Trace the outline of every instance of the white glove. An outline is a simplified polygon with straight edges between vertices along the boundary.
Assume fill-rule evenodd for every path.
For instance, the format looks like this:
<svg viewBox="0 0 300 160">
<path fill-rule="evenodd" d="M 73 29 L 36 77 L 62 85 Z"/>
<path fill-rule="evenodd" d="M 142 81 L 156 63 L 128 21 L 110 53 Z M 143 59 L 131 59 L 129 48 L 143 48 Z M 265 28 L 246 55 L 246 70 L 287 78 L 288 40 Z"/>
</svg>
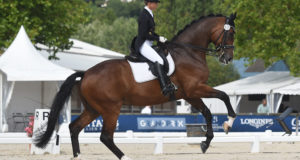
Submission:
<svg viewBox="0 0 300 160">
<path fill-rule="evenodd" d="M 165 37 L 161 36 L 160 35 L 159 40 L 161 43 L 165 43 L 167 40 Z"/>
</svg>

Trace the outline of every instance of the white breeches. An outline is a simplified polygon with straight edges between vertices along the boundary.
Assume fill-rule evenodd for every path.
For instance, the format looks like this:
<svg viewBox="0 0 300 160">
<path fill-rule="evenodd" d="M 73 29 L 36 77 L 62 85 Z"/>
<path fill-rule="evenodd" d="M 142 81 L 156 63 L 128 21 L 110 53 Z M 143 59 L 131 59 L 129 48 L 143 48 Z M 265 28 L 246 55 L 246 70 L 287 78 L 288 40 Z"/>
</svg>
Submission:
<svg viewBox="0 0 300 160">
<path fill-rule="evenodd" d="M 150 41 L 146 40 L 143 44 L 140 49 L 140 53 L 145 57 L 154 63 L 157 62 L 161 64 L 162 65 L 164 65 L 163 59 L 159 56 L 157 52 L 151 47 L 152 45 L 152 41 Z"/>
</svg>

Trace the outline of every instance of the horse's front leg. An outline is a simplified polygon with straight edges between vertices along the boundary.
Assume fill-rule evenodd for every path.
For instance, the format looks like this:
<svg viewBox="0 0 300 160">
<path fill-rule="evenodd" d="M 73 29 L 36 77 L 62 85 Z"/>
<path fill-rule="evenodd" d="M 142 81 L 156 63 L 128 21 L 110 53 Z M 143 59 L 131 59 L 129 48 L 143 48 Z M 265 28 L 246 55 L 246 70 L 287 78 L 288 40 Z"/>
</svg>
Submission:
<svg viewBox="0 0 300 160">
<path fill-rule="evenodd" d="M 203 102 L 201 99 L 184 99 L 187 101 L 195 108 L 201 112 L 203 112 L 202 113 L 206 120 L 207 127 L 207 131 L 205 137 L 206 135 L 206 141 L 203 141 L 200 145 L 203 153 L 205 153 L 209 146 L 211 141 L 213 138 L 214 137 L 212 125 L 212 116 L 210 111 L 207 107 Z"/>
<path fill-rule="evenodd" d="M 229 97 L 225 92 L 218 90 L 215 89 L 207 85 L 202 83 L 199 83 L 195 86 L 191 87 L 191 88 L 186 90 L 186 94 L 188 98 L 217 98 L 221 100 L 225 103 L 228 113 L 228 121 L 225 121 L 223 125 L 224 130 L 226 134 L 227 134 L 230 129 L 231 128 L 236 117 L 236 115 L 231 105 Z"/>
</svg>

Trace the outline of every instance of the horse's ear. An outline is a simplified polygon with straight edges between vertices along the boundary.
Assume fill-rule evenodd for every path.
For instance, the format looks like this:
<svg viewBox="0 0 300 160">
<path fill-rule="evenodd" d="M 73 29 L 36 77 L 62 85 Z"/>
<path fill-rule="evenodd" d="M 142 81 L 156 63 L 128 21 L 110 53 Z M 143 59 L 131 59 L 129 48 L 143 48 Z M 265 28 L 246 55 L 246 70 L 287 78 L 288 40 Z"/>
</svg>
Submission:
<svg viewBox="0 0 300 160">
<path fill-rule="evenodd" d="M 236 13 L 232 13 L 230 16 L 230 19 L 233 20 L 235 20 L 237 12 L 234 12 Z"/>
</svg>

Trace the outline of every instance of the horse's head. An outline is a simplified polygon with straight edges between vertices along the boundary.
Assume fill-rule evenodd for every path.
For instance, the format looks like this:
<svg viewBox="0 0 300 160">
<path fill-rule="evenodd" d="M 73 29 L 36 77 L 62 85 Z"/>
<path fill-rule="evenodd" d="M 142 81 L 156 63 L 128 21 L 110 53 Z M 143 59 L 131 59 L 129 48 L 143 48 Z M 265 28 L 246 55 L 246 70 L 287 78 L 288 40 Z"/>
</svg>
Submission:
<svg viewBox="0 0 300 160">
<path fill-rule="evenodd" d="M 236 17 L 236 13 L 232 14 L 231 14 L 229 18 L 228 17 L 224 17 L 224 22 L 223 20 L 217 23 L 217 24 L 212 30 L 211 40 L 216 46 L 217 51 L 220 53 L 219 60 L 221 62 L 225 64 L 227 64 L 233 59 L 234 47 L 234 42 L 235 26 L 234 21 Z"/>
<path fill-rule="evenodd" d="M 234 45 L 233 46 L 234 41 L 235 27 L 234 21 L 236 17 L 236 13 L 230 15 L 230 17 L 226 17 L 222 15 L 214 15 L 212 14 L 207 16 L 201 17 L 197 20 L 194 21 L 183 29 L 178 32 L 176 36 L 172 39 L 171 44 L 175 44 L 176 47 L 190 48 L 194 54 L 200 53 L 205 53 L 209 52 L 214 53 L 210 55 L 216 56 L 215 52 L 219 53 L 219 61 L 225 64 L 227 64 L 233 59 Z M 216 49 L 207 48 L 210 42 L 214 42 Z M 207 54 L 197 54 L 203 57 Z"/>
</svg>

